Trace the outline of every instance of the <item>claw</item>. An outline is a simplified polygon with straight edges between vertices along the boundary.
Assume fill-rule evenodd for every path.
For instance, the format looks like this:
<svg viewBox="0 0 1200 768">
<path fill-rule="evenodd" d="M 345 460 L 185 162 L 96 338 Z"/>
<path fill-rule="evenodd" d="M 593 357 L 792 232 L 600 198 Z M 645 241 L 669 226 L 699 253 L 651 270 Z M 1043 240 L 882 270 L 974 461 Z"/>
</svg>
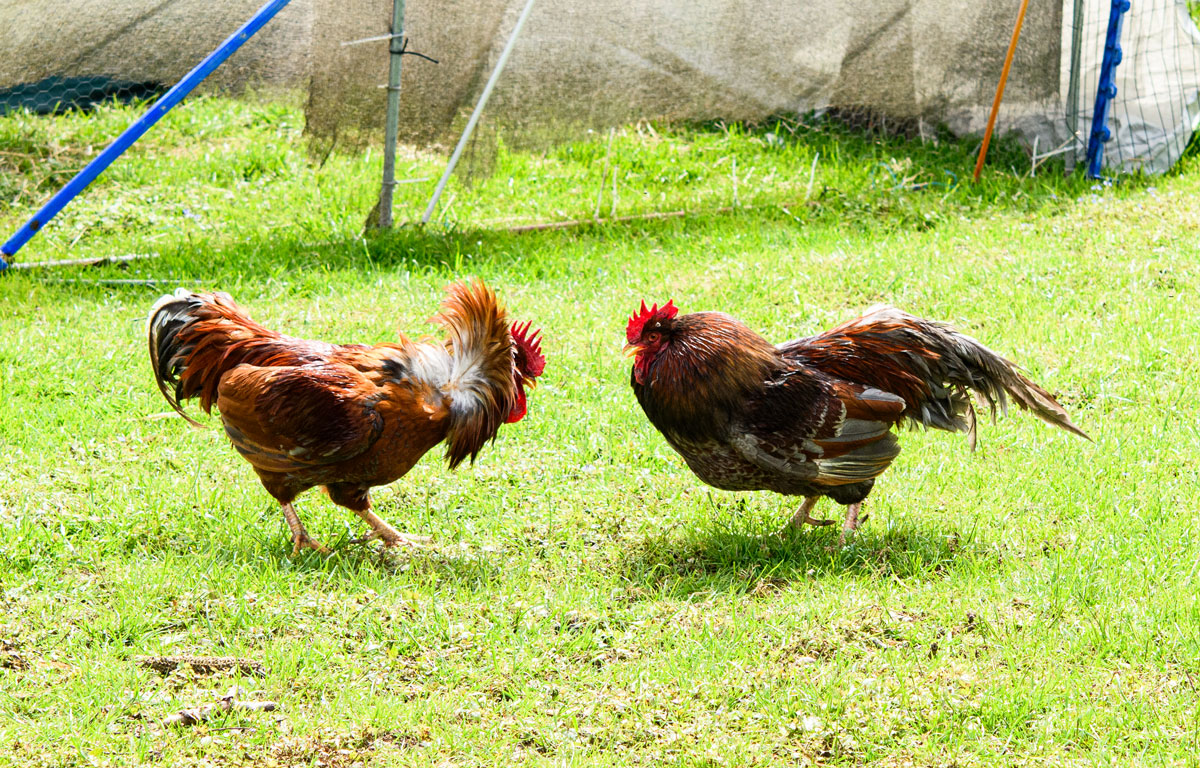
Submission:
<svg viewBox="0 0 1200 768">
<path fill-rule="evenodd" d="M 381 530 L 374 530 L 363 536 L 349 540 L 347 544 L 352 546 L 366 544 L 376 539 L 382 539 L 386 548 L 391 548 L 399 546 L 404 546 L 416 548 L 427 548 L 433 545 L 433 537 L 393 532 L 389 533 Z"/>
<path fill-rule="evenodd" d="M 402 546 L 414 548 L 430 548 L 433 544 L 433 537 L 427 536 L 399 533 L 394 538 L 384 538 L 385 546 L 390 547 Z"/>
<path fill-rule="evenodd" d="M 322 554 L 329 554 L 331 551 L 321 543 L 309 536 L 290 502 L 281 502 L 281 507 L 292 534 L 293 547 L 292 556 L 297 556 L 302 548 L 312 549 Z"/>
<path fill-rule="evenodd" d="M 862 522 L 867 519 L 868 515 L 864 515 L 860 520 L 859 515 L 862 505 L 862 501 L 853 504 L 847 505 L 846 511 L 846 515 L 842 531 L 839 537 L 839 547 L 844 547 L 849 534 L 856 532 Z"/>
<path fill-rule="evenodd" d="M 321 554 L 330 554 L 331 550 L 320 542 L 310 536 L 306 533 L 301 533 L 293 536 L 293 541 L 294 545 L 292 555 L 294 557 L 298 555 L 303 548 L 312 549 Z"/>
<path fill-rule="evenodd" d="M 820 498 L 816 496 L 811 497 L 806 497 L 800 508 L 795 514 L 791 520 L 788 527 L 795 528 L 801 528 L 805 523 L 815 526 L 825 526 L 833 524 L 834 520 L 813 518 L 810 513 Z M 786 526 L 782 533 L 786 532 L 787 528 Z"/>
<path fill-rule="evenodd" d="M 372 530 L 365 536 L 350 543 L 354 544 L 365 543 L 378 538 L 384 542 L 385 547 L 391 548 L 403 545 L 408 547 L 423 548 L 431 546 L 433 541 L 432 537 L 401 533 L 368 509 L 366 510 L 355 510 L 356 514 L 371 526 Z"/>
</svg>

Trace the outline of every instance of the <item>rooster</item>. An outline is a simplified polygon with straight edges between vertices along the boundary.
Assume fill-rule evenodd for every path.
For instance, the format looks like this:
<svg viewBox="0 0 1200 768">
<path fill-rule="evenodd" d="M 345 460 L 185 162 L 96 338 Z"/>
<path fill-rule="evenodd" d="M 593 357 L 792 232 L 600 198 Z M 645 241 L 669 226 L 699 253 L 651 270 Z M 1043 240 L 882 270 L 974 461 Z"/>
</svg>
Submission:
<svg viewBox="0 0 1200 768">
<path fill-rule="evenodd" d="M 734 317 L 714 311 L 680 315 L 673 302 L 648 308 L 645 304 L 628 320 L 626 354 L 635 356 L 631 386 L 646 416 L 703 482 L 724 490 L 768 490 L 804 498 L 790 526 L 833 524 L 833 520 L 815 519 L 810 514 L 821 496 L 846 506 L 841 542 L 859 527 L 861 506 L 877 478 L 899 454 L 900 445 L 891 428 L 903 423 L 966 433 L 973 451 L 976 443 L 976 415 L 970 391 L 986 402 L 994 415 L 997 407 L 1006 412 L 1007 397 L 1046 422 L 1089 440 L 1048 392 L 1021 374 L 1017 366 L 946 324 L 920 319 L 889 306 L 875 306 L 859 317 L 819 335 L 773 345 Z"/>
<path fill-rule="evenodd" d="M 162 297 L 151 309 L 148 322 L 149 352 L 157 385 L 169 404 L 190 423 L 198 425 L 182 408 L 181 402 L 196 397 L 206 413 L 215 405 L 234 448 L 251 464 L 267 491 L 279 502 L 292 534 L 294 556 L 302 547 L 328 553 L 328 549 L 306 532 L 291 502 L 313 486 L 323 485 L 332 501 L 353 511 L 372 528 L 363 541 L 380 538 L 387 547 L 418 544 L 419 538 L 402 534 L 371 511 L 369 488 L 400 479 L 428 451 L 444 440 L 451 470 L 469 457 L 473 462 L 484 444 L 493 439 L 502 423 L 516 423 L 526 415 L 526 391 L 545 369 L 538 331 L 529 332 L 531 323 L 510 325 L 493 291 L 478 282 L 452 284 L 438 314 L 432 318 L 449 336 L 444 343 L 417 343 L 402 336 L 398 344 L 337 345 L 288 337 L 254 323 L 226 293 L 196 294 L 183 289 Z"/>
</svg>

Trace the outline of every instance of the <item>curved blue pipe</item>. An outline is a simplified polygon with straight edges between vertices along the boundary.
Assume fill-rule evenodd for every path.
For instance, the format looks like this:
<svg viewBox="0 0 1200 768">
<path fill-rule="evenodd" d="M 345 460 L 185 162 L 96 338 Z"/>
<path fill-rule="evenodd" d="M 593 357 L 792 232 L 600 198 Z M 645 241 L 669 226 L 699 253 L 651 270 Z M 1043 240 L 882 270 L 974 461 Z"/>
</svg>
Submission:
<svg viewBox="0 0 1200 768">
<path fill-rule="evenodd" d="M 58 213 L 163 116 L 174 107 L 213 71 L 278 13 L 291 0 L 270 0 L 244 25 L 235 32 L 196 66 L 154 104 L 149 111 L 132 124 L 51 198 L 46 204 L 0 247 L 0 274 L 9 267 L 8 260 Z"/>
</svg>

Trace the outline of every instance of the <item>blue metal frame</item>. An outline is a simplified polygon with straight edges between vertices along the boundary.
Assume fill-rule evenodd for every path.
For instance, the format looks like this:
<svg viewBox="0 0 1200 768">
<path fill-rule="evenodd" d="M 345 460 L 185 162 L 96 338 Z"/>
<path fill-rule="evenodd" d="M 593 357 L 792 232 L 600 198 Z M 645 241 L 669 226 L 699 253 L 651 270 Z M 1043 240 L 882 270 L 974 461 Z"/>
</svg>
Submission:
<svg viewBox="0 0 1200 768">
<path fill-rule="evenodd" d="M 1088 178 L 1101 179 L 1101 169 L 1103 158 L 1103 144 L 1111 139 L 1111 132 L 1107 126 L 1109 112 L 1111 101 L 1117 94 L 1114 78 L 1115 71 L 1122 58 L 1120 39 L 1124 16 L 1131 6 L 1130 0 L 1113 0 L 1111 7 L 1097 93 L 1087 154 L 1088 168 Z"/>
<path fill-rule="evenodd" d="M 8 269 L 8 260 L 76 196 L 163 116 L 175 106 L 234 52 L 278 13 L 291 0 L 269 0 L 249 21 L 235 32 L 203 60 L 154 104 L 149 111 L 131 125 L 109 146 L 65 185 L 0 248 L 0 273 Z"/>
</svg>

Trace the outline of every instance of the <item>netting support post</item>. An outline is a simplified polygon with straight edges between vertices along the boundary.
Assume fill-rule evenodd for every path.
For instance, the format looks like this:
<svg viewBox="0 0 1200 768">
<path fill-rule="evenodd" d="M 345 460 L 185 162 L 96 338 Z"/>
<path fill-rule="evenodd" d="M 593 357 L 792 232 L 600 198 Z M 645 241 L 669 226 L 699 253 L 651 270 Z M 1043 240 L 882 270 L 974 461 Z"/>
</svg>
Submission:
<svg viewBox="0 0 1200 768">
<path fill-rule="evenodd" d="M 385 137 L 382 180 L 378 212 L 378 228 L 383 229 L 391 228 L 393 224 L 393 193 L 396 185 L 395 174 L 395 161 L 398 136 L 398 125 L 404 39 L 405 0 L 393 0 L 393 14 L 389 44 L 390 59 L 387 91 Z"/>
<path fill-rule="evenodd" d="M 1073 0 L 1072 21 L 1072 32 L 1070 62 L 1070 69 L 1067 102 L 1067 117 L 1068 127 L 1072 135 L 1078 143 L 1080 134 L 1079 123 L 1080 106 L 1079 91 L 1081 72 L 1081 66 L 1083 27 L 1084 0 Z M 1075 162 L 1076 155 L 1069 155 L 1070 162 Z"/>
<path fill-rule="evenodd" d="M 165 94 L 143 115 L 116 138 L 109 146 L 90 162 L 64 186 L 0 248 L 0 275 L 8 269 L 8 260 L 72 200 L 160 119 L 186 96 L 213 71 L 278 13 L 291 0 L 269 0 L 244 24 L 189 72 Z"/>
<path fill-rule="evenodd" d="M 1131 8 L 1130 0 L 1112 0 L 1105 44 L 1087 154 L 1088 168 L 1088 178 L 1100 179 L 1103 159 L 1103 144 L 1111 139 L 1111 132 L 1107 126 L 1111 102 L 1118 92 L 1113 77 L 1122 57 L 1120 38 L 1125 13 Z"/>
<path fill-rule="evenodd" d="M 532 10 L 535 0 L 527 0 L 526 4 L 515 24 L 512 32 L 490 76 L 478 101 L 438 183 L 422 217 L 421 224 L 427 224 L 432 216 L 442 193 L 465 147 L 471 136 L 495 85 L 514 47 L 519 34 Z"/>
</svg>

